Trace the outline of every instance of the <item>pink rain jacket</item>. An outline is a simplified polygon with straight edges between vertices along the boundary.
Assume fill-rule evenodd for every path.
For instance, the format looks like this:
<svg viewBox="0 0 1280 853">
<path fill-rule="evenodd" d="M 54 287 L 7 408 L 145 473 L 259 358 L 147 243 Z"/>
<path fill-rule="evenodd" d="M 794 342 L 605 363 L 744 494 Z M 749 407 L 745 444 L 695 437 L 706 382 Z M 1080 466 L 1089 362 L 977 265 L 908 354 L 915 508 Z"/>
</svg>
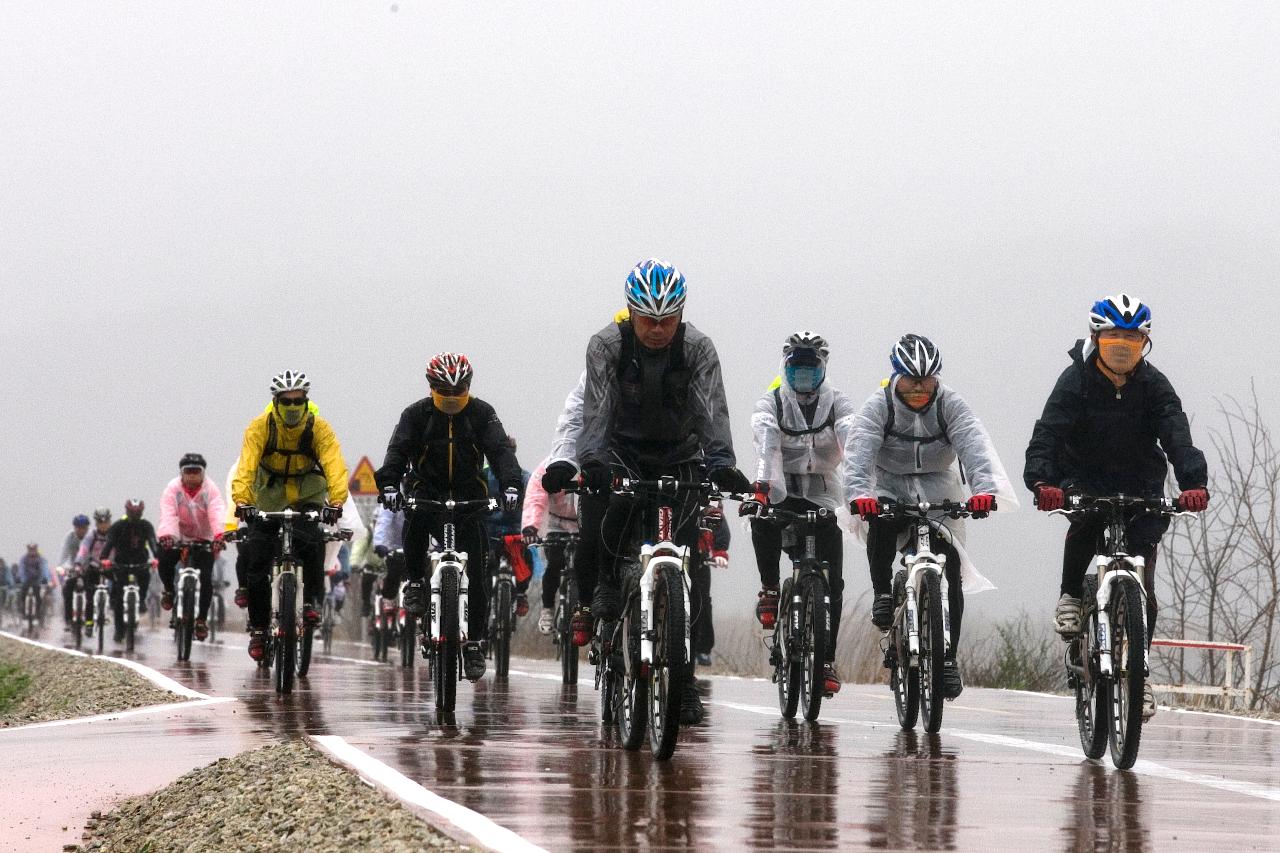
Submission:
<svg viewBox="0 0 1280 853">
<path fill-rule="evenodd" d="M 576 507 L 576 495 L 561 492 L 551 496 L 542 488 L 541 479 L 550 460 L 545 458 L 529 478 L 524 499 L 521 525 L 522 529 L 532 526 L 538 528 L 540 535 L 550 532 L 577 532 L 579 528 Z"/>
<path fill-rule="evenodd" d="M 160 507 L 160 519 L 157 532 L 158 537 L 168 536 L 180 541 L 199 540 L 212 540 L 224 530 L 226 509 L 221 492 L 213 481 L 207 477 L 194 497 L 188 495 L 182 485 L 180 477 L 174 478 L 167 486 L 162 497 Z"/>
</svg>

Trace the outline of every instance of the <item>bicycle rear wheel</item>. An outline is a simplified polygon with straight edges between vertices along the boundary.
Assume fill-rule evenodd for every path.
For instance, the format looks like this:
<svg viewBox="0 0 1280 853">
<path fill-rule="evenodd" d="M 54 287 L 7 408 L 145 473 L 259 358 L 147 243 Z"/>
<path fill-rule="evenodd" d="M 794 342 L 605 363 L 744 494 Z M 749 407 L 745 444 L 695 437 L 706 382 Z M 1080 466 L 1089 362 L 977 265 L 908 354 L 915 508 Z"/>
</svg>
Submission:
<svg viewBox="0 0 1280 853">
<path fill-rule="evenodd" d="M 293 573 L 285 573 L 280 576 L 279 609 L 277 616 L 277 630 L 273 645 L 275 672 L 275 684 L 277 692 L 281 694 L 290 694 L 294 685 L 297 649 L 297 598 L 296 581 Z"/>
<path fill-rule="evenodd" d="M 441 571 L 441 595 L 440 614 L 441 636 L 433 639 L 435 643 L 434 682 L 437 712 L 450 715 L 455 709 L 460 648 L 458 596 L 460 580 L 455 570 L 448 568 Z"/>
<path fill-rule="evenodd" d="M 622 745 L 629 750 L 637 750 L 644 740 L 646 721 L 647 693 L 647 682 L 640 674 L 640 641 L 641 619 L 639 597 L 633 590 L 622 619 L 620 641 L 623 645 L 623 670 L 617 683 L 616 716 Z"/>
<path fill-rule="evenodd" d="M 889 633 L 889 649 L 890 686 L 893 691 L 899 724 L 905 730 L 912 730 L 918 721 L 920 690 L 919 670 L 911 667 L 907 629 L 898 618 L 894 623 Z M 906 571 L 899 571 L 894 578 L 893 589 L 895 613 L 905 613 L 902 607 L 905 601 Z"/>
<path fill-rule="evenodd" d="M 512 629 L 512 588 L 510 582 L 503 577 L 497 584 L 492 616 L 492 645 L 495 664 L 495 678 L 504 680 L 508 677 L 510 654 L 510 641 Z"/>
<path fill-rule="evenodd" d="M 1142 592 L 1137 583 L 1130 578 L 1118 578 L 1114 586 L 1110 603 L 1112 630 L 1112 658 L 1113 670 L 1111 707 L 1112 717 L 1110 748 L 1113 763 L 1120 769 L 1130 769 L 1136 761 L 1142 732 L 1143 690 L 1145 678 L 1145 636 Z"/>
<path fill-rule="evenodd" d="M 777 687 L 780 712 L 785 719 L 793 719 L 797 713 L 802 683 L 802 665 L 796 654 L 795 639 L 790 634 L 793 618 L 792 579 L 788 578 L 783 583 L 780 593 L 780 612 L 775 622 L 773 640 L 773 653 L 776 657 L 774 677 Z"/>
<path fill-rule="evenodd" d="M 299 638 L 299 654 L 297 672 L 297 677 L 306 677 L 311 663 L 315 628 L 303 624 Z"/>
<path fill-rule="evenodd" d="M 573 642 L 571 625 L 572 617 L 578 606 L 578 595 L 576 582 L 566 574 L 561 578 L 562 594 L 556 597 L 561 601 L 555 621 L 558 652 L 561 664 L 562 680 L 563 685 L 576 685 L 578 680 L 579 657 L 578 648 Z"/>
<path fill-rule="evenodd" d="M 818 719 L 826 688 L 824 668 L 826 658 L 828 609 L 825 586 L 817 574 L 801 579 L 801 664 L 802 676 L 801 703 L 804 717 L 808 722 Z"/>
<path fill-rule="evenodd" d="M 683 582 L 677 568 L 664 564 L 655 579 L 653 605 L 654 622 L 653 661 L 649 671 L 648 723 L 651 750 L 656 760 L 668 760 L 673 754 L 678 740 L 682 694 L 689 674 L 685 640 L 687 630 Z"/>
<path fill-rule="evenodd" d="M 1082 592 L 1082 607 L 1081 632 L 1071 643 L 1068 652 L 1070 662 L 1081 666 L 1082 674 L 1073 675 L 1076 717 L 1082 749 L 1088 758 L 1097 759 L 1106 751 L 1109 731 L 1110 689 L 1101 679 L 1097 664 L 1096 639 L 1097 635 L 1096 576 L 1085 577 Z"/>
<path fill-rule="evenodd" d="M 939 574 L 932 571 L 924 571 L 923 576 L 922 594 L 920 602 L 921 629 L 920 634 L 920 654 L 919 669 L 921 713 L 925 732 L 936 733 L 941 725 L 944 704 L 943 691 L 943 664 L 944 648 L 942 614 L 941 585 Z"/>
</svg>

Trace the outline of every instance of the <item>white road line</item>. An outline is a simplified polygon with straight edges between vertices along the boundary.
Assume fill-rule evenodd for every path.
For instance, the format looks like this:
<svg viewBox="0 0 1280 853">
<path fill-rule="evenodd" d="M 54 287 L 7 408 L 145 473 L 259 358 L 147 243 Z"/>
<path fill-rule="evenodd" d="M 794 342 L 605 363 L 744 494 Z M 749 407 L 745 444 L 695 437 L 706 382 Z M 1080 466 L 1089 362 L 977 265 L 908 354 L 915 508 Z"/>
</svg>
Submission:
<svg viewBox="0 0 1280 853">
<path fill-rule="evenodd" d="M 560 682 L 562 681 L 562 676 L 549 674 L 537 673 L 513 669 L 508 669 L 509 675 L 514 675 L 536 679 Z M 584 683 L 584 679 L 579 675 L 578 684 Z"/>
<path fill-rule="evenodd" d="M 1135 773 L 1178 781 L 1269 800 L 1280 801 L 1280 789 L 1243 781 L 1187 772 L 1146 760 L 1139 760 L 1131 770 Z M 977 742 L 1045 753 L 1068 759 L 1084 760 L 1080 749 L 1063 745 L 1043 743 L 1002 735 L 943 728 L 942 735 Z M 763 715 L 779 717 L 777 708 L 711 700 L 710 704 Z M 837 717 L 823 716 L 821 721 L 875 728 L 885 727 L 893 724 Z"/>
<path fill-rule="evenodd" d="M 0 728 L 0 736 L 14 732 L 25 732 L 33 729 L 66 726 L 87 723 L 110 721 L 149 714 L 172 711 L 182 711 L 199 707 L 238 701 L 235 697 L 207 697 L 202 699 L 148 706 L 140 708 L 89 716 L 33 723 L 19 726 Z"/>
<path fill-rule="evenodd" d="M 1 636 L 41 648 L 74 656 L 87 657 L 117 664 L 134 670 L 157 686 L 181 696 L 193 699 L 208 699 L 212 697 L 194 690 L 151 668 L 131 660 L 108 656 L 90 656 L 83 652 L 36 641 L 6 632 L 0 631 Z"/>
<path fill-rule="evenodd" d="M 436 794 L 338 736 L 312 736 L 310 740 L 368 782 L 377 786 L 404 802 L 426 810 L 486 848 L 504 853 L 548 853 L 545 849 L 535 845 L 477 812 Z"/>
<path fill-rule="evenodd" d="M 371 666 L 383 666 L 384 664 L 374 661 L 352 658 L 321 653 L 316 654 L 317 661 L 331 660 Z"/>
</svg>

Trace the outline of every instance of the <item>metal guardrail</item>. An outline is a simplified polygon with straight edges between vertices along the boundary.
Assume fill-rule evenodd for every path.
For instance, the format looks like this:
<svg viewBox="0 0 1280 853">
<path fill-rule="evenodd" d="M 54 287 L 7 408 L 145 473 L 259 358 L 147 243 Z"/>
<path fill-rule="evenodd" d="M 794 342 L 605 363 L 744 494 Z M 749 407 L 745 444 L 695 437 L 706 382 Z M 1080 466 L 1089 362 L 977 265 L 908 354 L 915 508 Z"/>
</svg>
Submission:
<svg viewBox="0 0 1280 853">
<path fill-rule="evenodd" d="M 1215 696 L 1222 700 L 1222 708 L 1231 708 L 1234 698 L 1241 697 L 1248 703 L 1253 695 L 1253 651 L 1251 646 L 1244 644 L 1212 641 L 1164 638 L 1154 638 L 1151 642 L 1152 646 L 1185 649 L 1196 649 L 1208 652 L 1220 652 L 1224 654 L 1225 683 L 1221 686 L 1152 684 L 1152 690 L 1178 694 Z M 1235 687 L 1234 654 L 1243 654 L 1244 671 L 1243 686 Z"/>
</svg>

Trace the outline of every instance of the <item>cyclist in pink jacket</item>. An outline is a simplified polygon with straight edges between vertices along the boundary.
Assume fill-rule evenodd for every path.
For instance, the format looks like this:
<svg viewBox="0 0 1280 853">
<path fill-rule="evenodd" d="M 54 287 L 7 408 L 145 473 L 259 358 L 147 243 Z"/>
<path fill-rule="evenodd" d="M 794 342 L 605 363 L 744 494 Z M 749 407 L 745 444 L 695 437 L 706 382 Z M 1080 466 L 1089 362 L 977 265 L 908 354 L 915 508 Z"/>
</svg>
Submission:
<svg viewBox="0 0 1280 853">
<path fill-rule="evenodd" d="M 522 511 L 521 530 L 526 542 L 531 543 L 547 533 L 576 533 L 579 529 L 576 495 L 559 492 L 550 495 L 542 485 L 542 479 L 551 460 L 549 456 L 542 461 L 528 480 Z M 546 567 L 542 583 L 542 606 L 538 621 L 539 631 L 545 635 L 551 633 L 553 625 L 553 608 L 562 573 L 566 563 L 566 545 L 562 542 L 544 544 Z"/>
<path fill-rule="evenodd" d="M 216 484 L 205 477 L 206 461 L 200 453 L 187 453 L 180 460 L 181 474 L 167 485 L 160 503 L 158 574 L 164 587 L 161 604 L 166 611 L 173 608 L 175 570 L 181 555 L 181 543 L 193 541 L 213 542 L 213 551 L 191 550 L 188 558 L 200 573 L 200 593 L 195 631 L 195 638 L 204 641 L 208 634 L 206 619 L 213 591 L 212 572 L 215 555 L 222 550 L 226 510 L 225 502 Z"/>
</svg>

